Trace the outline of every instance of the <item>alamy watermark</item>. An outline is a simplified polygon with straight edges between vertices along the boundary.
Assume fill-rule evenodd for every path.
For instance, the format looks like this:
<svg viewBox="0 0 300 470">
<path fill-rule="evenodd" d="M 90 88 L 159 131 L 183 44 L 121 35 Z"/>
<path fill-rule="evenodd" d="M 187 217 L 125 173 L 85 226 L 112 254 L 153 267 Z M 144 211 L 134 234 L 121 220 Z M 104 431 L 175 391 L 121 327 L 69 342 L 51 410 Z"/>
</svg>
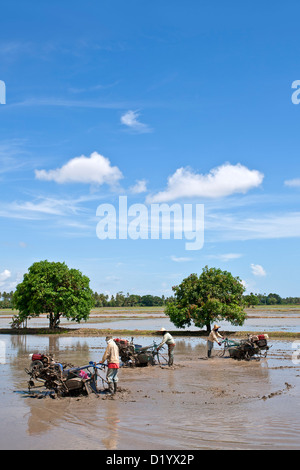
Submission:
<svg viewBox="0 0 300 470">
<path fill-rule="evenodd" d="M 298 105 L 300 102 L 300 80 L 296 80 L 294 81 L 293 82 L 291 88 L 296 90 L 292 93 L 291 99 L 293 104 Z"/>
<path fill-rule="evenodd" d="M 97 237 L 102 240 L 124 240 L 128 239 L 135 240 L 157 240 L 159 239 L 168 240 L 172 238 L 175 240 L 186 240 L 185 247 L 186 250 L 200 250 L 204 244 L 204 204 L 174 204 L 170 205 L 165 203 L 148 205 L 142 204 L 133 204 L 128 206 L 127 196 L 120 196 L 119 199 L 118 209 L 114 205 L 109 203 L 99 205 L 96 212 L 96 216 L 101 218 L 96 227 Z"/>
<path fill-rule="evenodd" d="M 4 81 L 0 80 L 0 104 L 6 104 L 6 86 Z"/>
</svg>

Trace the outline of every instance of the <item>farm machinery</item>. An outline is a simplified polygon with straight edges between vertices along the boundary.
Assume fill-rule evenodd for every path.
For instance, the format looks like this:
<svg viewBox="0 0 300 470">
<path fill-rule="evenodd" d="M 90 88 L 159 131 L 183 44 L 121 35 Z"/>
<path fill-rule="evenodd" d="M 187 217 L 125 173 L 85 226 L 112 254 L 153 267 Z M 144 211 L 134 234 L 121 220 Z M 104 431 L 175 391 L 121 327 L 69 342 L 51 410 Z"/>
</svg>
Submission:
<svg viewBox="0 0 300 470">
<path fill-rule="evenodd" d="M 158 363 L 163 364 L 167 362 L 167 360 L 163 354 L 157 348 L 158 346 L 154 340 L 152 345 L 143 347 L 140 345 L 133 343 L 133 337 L 130 341 L 118 338 L 113 339 L 117 345 L 119 349 L 119 354 L 123 365 L 131 367 L 144 367 L 150 365 L 154 365 Z"/>
<path fill-rule="evenodd" d="M 105 369 L 107 365 L 102 363 L 89 362 L 89 364 L 79 367 L 75 367 L 70 364 L 58 362 L 49 354 L 37 354 L 30 354 L 31 360 L 29 368 L 24 371 L 29 375 L 28 388 L 30 390 L 41 386 L 50 391 L 50 395 L 62 397 L 69 396 L 87 395 L 94 393 L 106 392 L 105 384 L 107 384 Z M 158 363 L 163 365 L 166 361 L 165 356 L 158 350 L 155 342 L 150 346 L 143 347 L 133 343 L 133 337 L 130 341 L 117 338 L 113 340 L 115 341 L 119 349 L 119 355 L 123 366 L 136 367 L 143 367 Z M 98 385 L 98 381 L 102 381 L 103 389 L 99 390 Z"/>
<path fill-rule="evenodd" d="M 267 353 L 270 348 L 268 345 L 268 334 L 262 334 L 260 335 L 248 335 L 248 338 L 240 341 L 234 340 L 230 340 L 227 338 L 222 341 L 223 347 L 219 355 L 223 357 L 228 350 L 229 356 L 234 359 L 239 360 L 250 360 L 253 356 L 259 360 L 261 356 L 262 357 L 266 357 Z"/>
<path fill-rule="evenodd" d="M 49 390 L 53 393 L 60 397 L 66 396 L 79 395 L 83 394 L 88 395 L 92 393 L 98 393 L 97 380 L 99 377 L 103 382 L 107 382 L 101 373 L 106 366 L 104 364 L 91 362 L 87 365 L 80 367 L 75 367 L 69 364 L 60 363 L 55 361 L 51 355 L 37 354 L 31 354 L 31 363 L 29 369 L 24 370 L 30 377 L 28 384 L 29 391 L 33 388 L 38 387 L 36 383 L 42 383 L 42 386 Z"/>
</svg>

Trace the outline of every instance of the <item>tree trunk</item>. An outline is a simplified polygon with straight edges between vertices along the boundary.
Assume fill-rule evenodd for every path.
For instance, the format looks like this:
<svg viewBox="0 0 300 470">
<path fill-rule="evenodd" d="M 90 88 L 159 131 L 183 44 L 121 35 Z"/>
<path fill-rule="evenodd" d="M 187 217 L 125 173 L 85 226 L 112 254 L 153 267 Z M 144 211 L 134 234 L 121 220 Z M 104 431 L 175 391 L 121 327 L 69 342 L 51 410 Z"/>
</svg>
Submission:
<svg viewBox="0 0 300 470">
<path fill-rule="evenodd" d="M 208 333 L 212 332 L 211 331 L 211 325 L 209 321 L 207 321 L 206 324 L 206 328 Z"/>
<path fill-rule="evenodd" d="M 60 322 L 60 316 L 59 314 L 55 314 L 51 312 L 49 315 L 49 328 L 52 329 L 58 328 L 58 326 Z"/>
</svg>

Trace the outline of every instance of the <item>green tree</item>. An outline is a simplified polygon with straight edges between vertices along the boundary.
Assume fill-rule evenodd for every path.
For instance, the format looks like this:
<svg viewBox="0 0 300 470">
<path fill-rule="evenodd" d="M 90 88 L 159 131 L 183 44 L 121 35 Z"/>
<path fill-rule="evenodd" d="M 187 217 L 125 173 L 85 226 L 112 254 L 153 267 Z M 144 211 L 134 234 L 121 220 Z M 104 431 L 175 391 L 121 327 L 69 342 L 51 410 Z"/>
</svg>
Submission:
<svg viewBox="0 0 300 470">
<path fill-rule="evenodd" d="M 23 281 L 17 287 L 13 299 L 14 307 L 19 310 L 18 318 L 21 322 L 30 317 L 36 317 L 43 313 L 47 313 L 49 318 L 49 325 L 50 329 L 58 327 L 62 316 L 70 320 L 78 322 L 85 320 L 89 317 L 90 311 L 94 304 L 93 293 L 89 286 L 89 278 L 76 269 L 69 269 L 65 263 L 55 262 L 49 262 L 47 260 L 34 263 L 29 269 L 28 273 L 24 275 Z"/>
<path fill-rule="evenodd" d="M 94 299 L 95 307 L 103 307 L 107 306 L 108 302 L 108 295 L 106 295 L 102 293 L 99 294 L 96 292 L 95 291 L 93 295 Z"/>
<path fill-rule="evenodd" d="M 137 295 L 131 294 L 127 296 L 126 303 L 127 306 L 131 306 L 134 307 L 138 305 L 139 301 L 139 296 Z"/>
<path fill-rule="evenodd" d="M 282 299 L 279 294 L 273 293 L 269 293 L 269 295 L 267 296 L 266 303 L 269 305 L 280 304 L 282 303 Z"/>
<path fill-rule="evenodd" d="M 249 295 L 245 295 L 244 298 L 245 303 L 249 309 L 250 306 L 251 307 L 253 307 L 259 304 L 259 300 L 257 296 L 251 292 Z"/>
<path fill-rule="evenodd" d="M 168 301 L 165 310 L 165 312 L 176 327 L 183 328 L 190 326 L 192 322 L 199 328 L 206 327 L 207 331 L 211 331 L 211 323 L 223 320 L 228 321 L 234 325 L 243 325 L 246 315 L 243 309 L 243 294 L 245 289 L 238 277 L 233 277 L 231 273 L 215 268 L 209 268 L 206 266 L 200 275 L 192 274 L 183 280 L 181 284 L 172 288 L 175 294 L 173 299 Z"/>
<path fill-rule="evenodd" d="M 116 307 L 120 307 L 124 306 L 125 301 L 125 297 L 122 291 L 121 291 L 117 293 L 115 299 L 115 305 Z"/>
</svg>

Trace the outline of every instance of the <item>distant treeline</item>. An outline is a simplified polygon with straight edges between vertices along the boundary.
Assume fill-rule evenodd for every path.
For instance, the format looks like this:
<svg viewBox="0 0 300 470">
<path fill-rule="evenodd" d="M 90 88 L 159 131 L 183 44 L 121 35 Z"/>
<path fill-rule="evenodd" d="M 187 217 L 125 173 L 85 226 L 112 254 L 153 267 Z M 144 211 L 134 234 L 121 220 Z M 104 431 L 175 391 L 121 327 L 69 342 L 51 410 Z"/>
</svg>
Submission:
<svg viewBox="0 0 300 470">
<path fill-rule="evenodd" d="M 163 306 L 170 298 L 163 296 L 154 296 L 149 294 L 141 296 L 136 294 L 128 294 L 124 295 L 123 292 L 118 292 L 115 296 L 111 294 L 111 296 L 100 293 L 94 292 L 94 297 L 95 307 L 142 307 Z"/>
<path fill-rule="evenodd" d="M 122 291 L 110 296 L 102 293 L 93 292 L 93 294 L 95 307 L 147 307 L 164 306 L 166 302 L 172 299 L 171 297 L 147 295 L 127 294 L 125 296 Z M 248 306 L 263 305 L 285 305 L 289 304 L 300 305 L 300 297 L 293 297 L 281 298 L 277 293 L 263 294 L 254 294 L 253 293 L 244 296 L 245 304 Z M 0 308 L 13 308 L 13 291 L 9 292 L 0 292 Z"/>
<path fill-rule="evenodd" d="M 119 292 L 115 295 L 110 296 L 102 293 L 93 292 L 94 303 L 95 307 L 141 307 L 164 306 L 168 298 L 163 295 L 162 296 L 144 295 L 142 296 L 128 293 L 124 296 L 123 292 Z M 13 291 L 9 292 L 0 292 L 0 308 L 13 308 Z"/>
<path fill-rule="evenodd" d="M 6 292 L 0 292 L 0 308 L 12 308 L 13 291 L 12 291 L 8 293 Z"/>
<path fill-rule="evenodd" d="M 108 297 L 110 296 L 95 292 L 94 295 L 95 307 L 123 307 L 130 306 L 128 307 L 156 306 L 164 306 L 167 302 L 173 298 L 173 297 L 146 295 L 143 296 L 127 293 L 126 297 L 123 292 L 119 292 L 114 296 Z M 291 304 L 300 304 L 300 297 L 291 297 L 283 298 L 279 295 L 275 293 L 265 294 L 254 294 L 252 293 L 248 295 L 244 295 L 244 301 L 247 306 L 264 305 L 273 305 L 280 304 L 284 305 Z"/>
<path fill-rule="evenodd" d="M 275 293 L 269 293 L 268 295 L 264 294 L 256 294 L 250 293 L 252 294 L 246 295 L 244 297 L 246 305 L 250 306 L 261 305 L 279 305 L 296 304 L 294 305 L 300 304 L 300 297 L 289 297 L 283 298 L 279 295 Z"/>
</svg>

